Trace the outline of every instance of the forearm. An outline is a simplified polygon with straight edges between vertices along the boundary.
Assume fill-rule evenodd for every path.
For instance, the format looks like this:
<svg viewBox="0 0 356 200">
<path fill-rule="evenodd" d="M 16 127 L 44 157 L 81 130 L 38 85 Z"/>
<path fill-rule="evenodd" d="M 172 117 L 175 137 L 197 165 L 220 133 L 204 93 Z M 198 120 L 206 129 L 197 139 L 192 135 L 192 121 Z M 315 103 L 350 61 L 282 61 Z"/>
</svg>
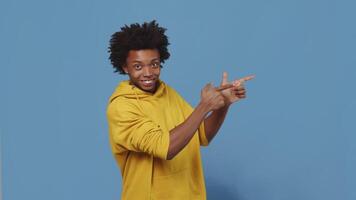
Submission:
<svg viewBox="0 0 356 200">
<path fill-rule="evenodd" d="M 173 158 L 187 145 L 202 122 L 209 111 L 209 110 L 206 105 L 200 104 L 199 104 L 188 118 L 182 123 L 170 131 L 170 142 L 167 157 L 168 161 L 169 160 Z"/>
<path fill-rule="evenodd" d="M 229 108 L 229 106 L 226 106 L 212 112 L 211 115 L 204 120 L 205 127 L 205 131 L 206 137 L 208 139 L 209 143 L 214 137 L 220 128 L 225 119 L 226 116 Z"/>
</svg>

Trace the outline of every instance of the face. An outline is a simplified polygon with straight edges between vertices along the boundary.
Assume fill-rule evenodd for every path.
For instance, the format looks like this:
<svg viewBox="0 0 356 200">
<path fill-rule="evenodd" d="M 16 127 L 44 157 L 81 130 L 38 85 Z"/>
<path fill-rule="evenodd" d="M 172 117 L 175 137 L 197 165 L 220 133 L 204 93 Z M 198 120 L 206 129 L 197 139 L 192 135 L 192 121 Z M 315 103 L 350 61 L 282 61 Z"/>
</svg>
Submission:
<svg viewBox="0 0 356 200">
<path fill-rule="evenodd" d="M 123 70 L 129 75 L 131 84 L 133 84 L 142 90 L 147 92 L 154 93 L 158 86 L 158 82 L 160 74 L 160 56 L 158 50 L 154 49 L 146 49 L 142 50 L 130 50 L 127 57 L 125 67 L 124 65 Z"/>
</svg>

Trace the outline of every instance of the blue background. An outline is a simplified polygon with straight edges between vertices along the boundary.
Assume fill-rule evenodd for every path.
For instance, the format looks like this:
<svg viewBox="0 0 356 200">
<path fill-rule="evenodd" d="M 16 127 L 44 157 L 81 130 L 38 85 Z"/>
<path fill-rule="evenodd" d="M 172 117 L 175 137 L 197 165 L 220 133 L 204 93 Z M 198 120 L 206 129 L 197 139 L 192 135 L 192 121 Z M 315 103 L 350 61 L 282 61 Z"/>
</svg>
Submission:
<svg viewBox="0 0 356 200">
<path fill-rule="evenodd" d="M 0 90 L 0 118 L 3 200 L 34 199 L 38 200 L 119 199 L 121 190 L 121 176 L 109 149 L 107 124 L 105 112 L 108 98 L 119 81 L 127 78 L 113 73 L 108 57 L 107 48 L 111 34 L 125 24 L 148 21 L 155 19 L 166 28 L 171 44 L 169 48 L 172 55 L 163 68 L 162 79 L 179 91 L 192 105 L 198 104 L 201 88 L 208 82 L 213 81 L 216 85 L 220 82 L 223 71 L 228 71 L 230 80 L 252 74 L 256 75 L 255 79 L 247 83 L 248 98 L 234 105 L 218 135 L 210 146 L 202 149 L 205 175 L 209 200 L 220 199 L 257 200 L 356 200 L 356 130 L 355 126 L 356 102 L 356 54 L 355 1 L 310 0 L 178 1 L 137 1 L 64 0 L 60 1 L 36 0 L 0 0 Z"/>
</svg>

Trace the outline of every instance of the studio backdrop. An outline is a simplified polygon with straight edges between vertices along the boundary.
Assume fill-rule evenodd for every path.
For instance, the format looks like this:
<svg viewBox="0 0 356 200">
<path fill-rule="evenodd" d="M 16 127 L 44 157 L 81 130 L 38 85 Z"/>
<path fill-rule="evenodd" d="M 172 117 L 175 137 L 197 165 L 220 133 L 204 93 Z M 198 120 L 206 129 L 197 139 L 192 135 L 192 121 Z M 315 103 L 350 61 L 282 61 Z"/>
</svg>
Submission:
<svg viewBox="0 0 356 200">
<path fill-rule="evenodd" d="M 202 148 L 204 172 L 209 200 L 235 199 L 244 200 L 356 200 L 356 129 L 355 125 L 356 101 L 356 49 L 355 2 L 350 0 L 307 0 L 165 1 L 161 0 L 145 1 L 133 0 L 129 1 L 69 0 L 56 1 L 34 0 L 1 0 L 0 5 L 0 114 L 2 199 L 7 200 L 99 200 L 120 199 L 121 187 L 121 175 L 110 150 L 106 117 L 106 108 L 109 97 L 118 83 L 128 78 L 115 73 L 108 59 L 108 48 L 110 36 L 125 24 L 140 23 L 155 19 L 161 26 L 166 27 L 170 43 L 169 49 L 171 56 L 162 69 L 162 80 L 173 87 L 194 107 L 199 101 L 201 88 L 211 81 L 216 87 L 220 82 L 224 71 L 228 72 L 230 80 L 253 74 L 257 77 L 246 84 L 247 98 L 233 105 L 223 126 L 214 140 L 208 147 Z"/>
</svg>

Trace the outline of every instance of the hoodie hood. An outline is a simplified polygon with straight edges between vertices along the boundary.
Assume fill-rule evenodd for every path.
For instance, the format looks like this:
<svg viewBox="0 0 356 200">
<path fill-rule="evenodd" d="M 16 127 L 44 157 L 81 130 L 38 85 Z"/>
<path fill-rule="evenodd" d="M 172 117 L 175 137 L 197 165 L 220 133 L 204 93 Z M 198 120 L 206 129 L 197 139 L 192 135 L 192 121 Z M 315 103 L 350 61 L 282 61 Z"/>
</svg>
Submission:
<svg viewBox="0 0 356 200">
<path fill-rule="evenodd" d="M 158 87 L 155 93 L 150 93 L 142 90 L 136 86 L 131 84 L 129 80 L 125 80 L 127 81 L 122 81 L 117 87 L 114 92 L 111 96 L 109 100 L 109 104 L 110 103 L 116 98 L 120 96 L 122 96 L 131 99 L 140 99 L 152 97 L 159 97 L 163 95 L 166 89 L 166 85 L 163 81 L 159 80 L 158 81 L 159 86 Z"/>
</svg>

